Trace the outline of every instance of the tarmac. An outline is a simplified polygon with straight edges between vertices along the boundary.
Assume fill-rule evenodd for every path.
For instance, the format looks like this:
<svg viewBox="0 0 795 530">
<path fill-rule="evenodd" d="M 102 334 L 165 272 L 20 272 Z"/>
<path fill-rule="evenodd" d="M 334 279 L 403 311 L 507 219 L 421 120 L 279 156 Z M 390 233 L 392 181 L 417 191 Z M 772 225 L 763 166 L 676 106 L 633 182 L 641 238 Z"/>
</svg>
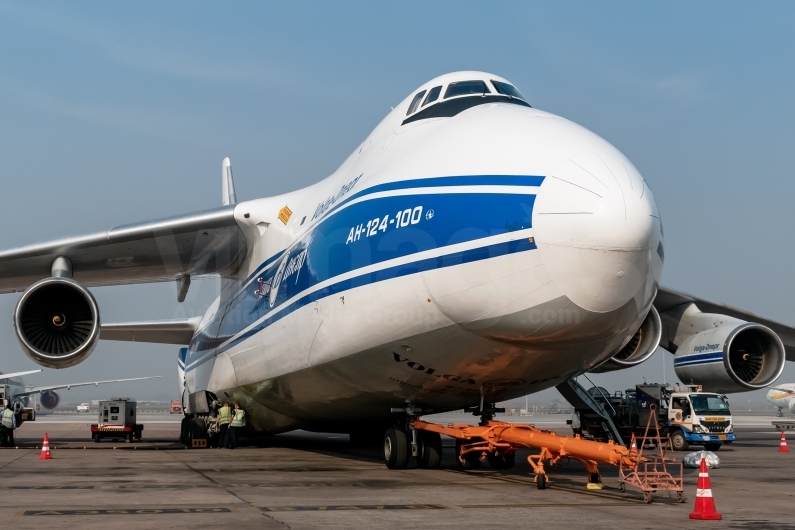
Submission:
<svg viewBox="0 0 795 530">
<path fill-rule="evenodd" d="M 715 522 L 689 520 L 696 494 L 697 469 L 685 469 L 685 502 L 680 505 L 672 494 L 655 494 L 653 504 L 644 504 L 639 491 L 618 492 L 616 468 L 601 466 L 605 489 L 588 492 L 583 467 L 575 461 L 548 470 L 551 483 L 547 490 L 537 490 L 526 457 L 530 452 L 519 452 L 515 468 L 507 471 L 492 471 L 486 463 L 479 471 L 459 471 L 453 456 L 452 440 L 446 438 L 442 470 L 418 470 L 413 463 L 407 470 L 387 470 L 378 449 L 352 448 L 346 435 L 297 432 L 272 437 L 260 446 L 247 445 L 232 451 L 224 449 L 187 449 L 177 442 L 180 416 L 160 413 L 139 414 L 139 422 L 144 423 L 143 441 L 129 444 L 119 441 L 92 442 L 88 426 L 95 418 L 94 414 L 53 414 L 22 425 L 16 432 L 17 448 L 0 449 L 0 520 L 10 528 L 210 528 L 259 529 L 372 528 L 469 529 L 558 527 L 655 529 L 664 528 L 726 528 L 795 529 L 795 438 L 791 453 L 778 453 L 780 435 L 772 429 L 769 418 L 736 418 L 738 441 L 719 450 L 720 468 L 710 470 L 714 500 L 724 520 Z M 569 433 L 563 415 L 506 418 Z M 39 460 L 43 433 L 48 432 L 53 460 Z M 451 414 L 429 419 L 438 421 L 471 422 L 472 417 Z"/>
</svg>

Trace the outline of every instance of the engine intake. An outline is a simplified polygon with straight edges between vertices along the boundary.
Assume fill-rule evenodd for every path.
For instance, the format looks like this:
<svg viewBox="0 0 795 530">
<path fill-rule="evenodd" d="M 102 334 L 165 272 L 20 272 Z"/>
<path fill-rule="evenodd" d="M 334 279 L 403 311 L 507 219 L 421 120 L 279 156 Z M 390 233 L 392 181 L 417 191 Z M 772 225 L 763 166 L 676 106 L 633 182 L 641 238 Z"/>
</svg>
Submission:
<svg viewBox="0 0 795 530">
<path fill-rule="evenodd" d="M 662 324 L 659 314 L 653 305 L 640 327 L 627 344 L 612 357 L 600 365 L 589 371 L 593 373 L 604 373 L 628 368 L 639 364 L 650 358 L 659 346 L 662 333 Z"/>
<path fill-rule="evenodd" d="M 60 401 L 60 397 L 59 394 L 52 390 L 47 390 L 42 392 L 40 396 L 39 403 L 45 408 L 51 410 L 57 407 Z"/>
<path fill-rule="evenodd" d="M 88 290 L 73 280 L 62 277 L 52 277 L 41 280 L 27 289 L 18 302 L 14 317 L 15 331 L 25 353 L 35 362 L 48 368 L 64 368 L 78 364 L 90 355 L 99 339 L 100 325 L 98 308 L 95 299 Z"/>
<path fill-rule="evenodd" d="M 773 331 L 766 327 L 755 323 L 745 323 L 738 325 L 731 323 L 703 331 L 687 337 L 676 352 L 674 366 L 678 377 L 685 383 L 702 385 L 705 391 L 728 393 L 754 390 L 763 388 L 773 383 L 783 371 L 786 359 L 785 349 L 781 340 Z"/>
</svg>

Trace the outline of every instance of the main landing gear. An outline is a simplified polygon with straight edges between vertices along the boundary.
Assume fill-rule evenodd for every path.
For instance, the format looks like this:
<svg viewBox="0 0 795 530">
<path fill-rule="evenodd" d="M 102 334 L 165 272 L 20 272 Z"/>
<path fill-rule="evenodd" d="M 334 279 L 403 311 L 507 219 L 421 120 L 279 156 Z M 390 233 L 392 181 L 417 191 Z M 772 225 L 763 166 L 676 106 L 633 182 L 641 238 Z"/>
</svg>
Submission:
<svg viewBox="0 0 795 530">
<path fill-rule="evenodd" d="M 384 459 L 388 469 L 405 469 L 408 465 L 410 457 L 414 456 L 418 467 L 424 469 L 439 469 L 442 461 L 442 448 L 441 433 L 415 427 L 419 414 L 431 412 L 408 404 L 405 408 L 393 408 L 391 412 L 406 415 L 403 419 L 386 431 L 383 440 Z M 503 470 L 512 468 L 515 463 L 515 449 L 504 444 L 500 447 L 494 446 L 487 450 L 483 450 L 484 440 L 479 438 L 469 440 L 456 438 L 456 456 L 459 467 L 466 470 L 472 470 L 480 468 L 483 462 L 487 461 L 493 470 Z M 505 410 L 496 408 L 494 404 L 487 404 L 486 408 L 482 405 L 469 410 L 481 418 L 481 426 L 492 420 L 494 414 Z"/>
<path fill-rule="evenodd" d="M 408 465 L 409 459 L 413 452 L 411 440 L 412 436 L 401 425 L 388 428 L 384 436 L 383 445 L 385 463 L 389 469 L 405 469 Z M 422 431 L 411 433 L 417 437 L 416 450 L 414 455 L 418 468 L 431 469 L 438 469 L 441 465 L 442 447 L 441 436 L 437 433 Z"/>
</svg>

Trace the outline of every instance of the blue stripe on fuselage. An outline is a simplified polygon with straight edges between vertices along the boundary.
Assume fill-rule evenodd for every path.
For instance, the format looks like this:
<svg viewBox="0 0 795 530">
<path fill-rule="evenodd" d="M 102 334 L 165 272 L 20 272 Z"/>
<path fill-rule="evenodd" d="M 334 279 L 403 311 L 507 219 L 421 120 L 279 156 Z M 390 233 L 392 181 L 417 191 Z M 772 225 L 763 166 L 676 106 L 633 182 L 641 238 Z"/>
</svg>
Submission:
<svg viewBox="0 0 795 530">
<path fill-rule="evenodd" d="M 234 337 L 234 341 L 223 345 L 224 351 L 306 304 L 341 291 L 400 276 L 535 248 L 534 244 L 526 241 L 498 244 L 414 262 L 356 276 L 304 296 L 300 296 L 320 283 L 361 268 L 418 253 L 530 228 L 535 195 L 531 193 L 501 193 L 497 187 L 493 192 L 426 194 L 422 188 L 458 186 L 538 186 L 544 181 L 542 176 L 491 176 L 441 177 L 389 183 L 374 186 L 353 195 L 334 207 L 306 234 L 287 250 L 271 257 L 243 284 L 244 288 L 234 296 L 213 338 L 198 336 L 192 341 L 186 364 L 190 366 L 208 359 L 208 355 L 222 350 L 214 347 Z M 340 206 L 363 196 L 386 191 L 417 188 L 418 194 L 374 198 L 352 204 L 340 210 Z M 257 276 L 276 293 L 258 293 Z M 239 336 L 235 336 L 256 322 L 256 326 Z M 296 300 L 288 307 L 280 308 L 287 300 Z M 261 322 L 257 321 L 277 310 Z M 397 228 L 403 221 L 408 225 Z"/>
<path fill-rule="evenodd" d="M 542 176 L 509 175 L 470 175 L 462 176 L 431 177 L 427 178 L 403 180 L 375 185 L 357 192 L 334 205 L 320 216 L 321 220 L 318 224 L 326 220 L 335 212 L 352 201 L 368 195 L 389 191 L 435 188 L 441 188 L 459 186 L 510 186 L 537 187 L 541 185 L 546 177 Z M 261 275 L 265 269 L 290 249 L 278 252 L 264 261 L 255 272 L 249 275 L 243 283 L 244 285 Z M 501 193 L 498 189 L 492 193 Z"/>
<path fill-rule="evenodd" d="M 536 249 L 535 243 L 525 239 L 486 246 L 404 264 L 361 275 L 353 278 L 341 281 L 307 295 L 287 305 L 243 334 L 239 335 L 209 356 L 207 351 L 197 351 L 188 368 L 192 369 L 218 354 L 231 348 L 300 308 L 321 299 L 350 289 L 416 273 L 468 263 L 510 254 L 518 253 Z"/>
</svg>

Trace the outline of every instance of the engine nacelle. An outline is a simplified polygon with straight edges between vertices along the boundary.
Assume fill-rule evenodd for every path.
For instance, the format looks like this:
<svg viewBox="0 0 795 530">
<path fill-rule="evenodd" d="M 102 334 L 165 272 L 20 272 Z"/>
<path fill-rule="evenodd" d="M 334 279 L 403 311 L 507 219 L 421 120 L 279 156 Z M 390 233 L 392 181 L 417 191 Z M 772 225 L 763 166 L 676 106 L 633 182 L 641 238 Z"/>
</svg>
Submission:
<svg viewBox="0 0 795 530">
<path fill-rule="evenodd" d="M 57 407 L 60 401 L 60 396 L 55 391 L 47 390 L 42 392 L 40 396 L 39 403 L 45 408 L 51 410 Z"/>
<path fill-rule="evenodd" d="M 662 324 L 659 314 L 653 305 L 640 327 L 627 344 L 612 357 L 600 365 L 591 370 L 592 373 L 601 373 L 624 369 L 640 364 L 650 358 L 659 346 L 662 332 Z"/>
<path fill-rule="evenodd" d="M 15 331 L 25 353 L 36 363 L 49 368 L 64 368 L 78 364 L 88 357 L 95 347 L 99 338 L 100 328 L 99 312 L 95 299 L 88 290 L 73 280 L 63 277 L 52 277 L 41 280 L 27 289 L 20 299 L 16 307 L 14 317 Z"/>
<path fill-rule="evenodd" d="M 763 388 L 773 383 L 783 371 L 786 359 L 785 350 L 781 339 L 771 329 L 758 324 L 739 321 L 731 322 L 690 335 L 681 344 L 675 354 L 674 366 L 677 375 L 684 383 L 701 385 L 705 391 L 724 393 L 752 391 Z"/>
</svg>

